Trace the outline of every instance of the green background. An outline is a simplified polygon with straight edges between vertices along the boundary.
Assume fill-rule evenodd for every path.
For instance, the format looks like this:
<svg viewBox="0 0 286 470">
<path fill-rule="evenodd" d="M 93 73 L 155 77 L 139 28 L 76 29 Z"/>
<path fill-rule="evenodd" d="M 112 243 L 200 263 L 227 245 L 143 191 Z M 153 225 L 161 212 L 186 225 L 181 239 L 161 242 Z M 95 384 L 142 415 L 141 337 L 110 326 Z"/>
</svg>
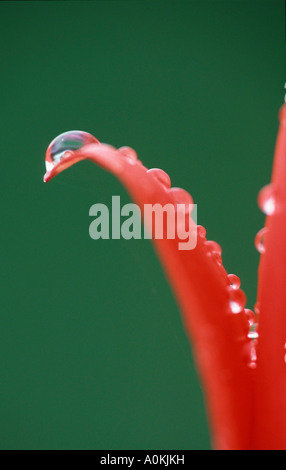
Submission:
<svg viewBox="0 0 286 470">
<path fill-rule="evenodd" d="M 277 113 L 284 100 L 285 66 L 284 6 L 283 0 L 237 1 L 104 0 L 100 1 L 0 2 L 1 177 L 2 193 L 1 221 L 0 444 L 1 449 L 165 449 L 209 449 L 211 445 L 202 391 L 191 351 L 176 303 L 149 240 L 92 240 L 89 236 L 89 207 L 97 201 L 111 206 L 111 195 L 120 195 L 122 204 L 129 201 L 128 195 L 112 175 L 87 162 L 76 165 L 48 184 L 43 183 L 45 151 L 51 140 L 60 133 L 72 129 L 82 129 L 115 146 L 132 145 L 146 166 L 163 168 L 171 176 L 172 184 L 189 190 L 198 206 L 198 222 L 207 228 L 208 236 L 222 245 L 225 268 L 239 275 L 251 309 L 255 303 L 258 257 L 253 241 L 264 220 L 255 202 L 259 189 L 269 181 L 278 122 Z"/>
</svg>

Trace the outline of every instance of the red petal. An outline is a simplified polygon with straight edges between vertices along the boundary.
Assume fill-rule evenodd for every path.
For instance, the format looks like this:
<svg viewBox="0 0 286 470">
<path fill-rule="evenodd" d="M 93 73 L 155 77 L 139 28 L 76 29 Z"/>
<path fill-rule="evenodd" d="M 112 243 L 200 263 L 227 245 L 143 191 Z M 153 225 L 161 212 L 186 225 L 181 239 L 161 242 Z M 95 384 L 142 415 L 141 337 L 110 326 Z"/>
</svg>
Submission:
<svg viewBox="0 0 286 470">
<path fill-rule="evenodd" d="M 234 298 L 230 298 L 234 290 L 221 261 L 219 245 L 206 240 L 202 227 L 198 231 L 198 239 L 196 248 L 191 250 L 178 250 L 179 239 L 152 239 L 153 243 L 182 312 L 184 325 L 189 338 L 203 385 L 213 438 L 213 446 L 218 449 L 244 449 L 249 447 L 251 423 L 251 409 L 252 377 L 254 372 L 248 365 L 252 351 L 247 337 L 248 327 L 248 319 L 243 310 L 245 299 L 243 292 L 236 288 Z M 87 158 L 116 175 L 128 191 L 133 201 L 139 205 L 142 212 L 145 204 L 190 203 L 191 197 L 187 192 L 179 188 L 170 188 L 170 180 L 167 174 L 159 169 L 147 170 L 137 158 L 135 151 L 127 147 L 118 150 L 100 143 L 87 145 L 69 154 L 67 164 Z M 56 166 L 45 178 L 46 182 L 62 169 Z M 238 307 L 233 315 L 231 309 L 231 302 L 242 303 L 241 312 Z"/>
<path fill-rule="evenodd" d="M 286 278 L 286 104 L 280 110 L 280 123 L 275 152 L 271 186 L 263 189 L 259 196 L 259 205 L 269 214 L 266 218 L 265 231 L 262 253 L 259 266 L 258 278 L 259 334 L 258 347 L 258 361 L 255 406 L 256 417 L 255 422 L 255 436 L 254 447 L 261 449 L 286 449 L 286 365 L 285 361 L 286 347 L 286 290 L 285 286 Z M 275 199 L 267 205 L 267 197 Z"/>
</svg>

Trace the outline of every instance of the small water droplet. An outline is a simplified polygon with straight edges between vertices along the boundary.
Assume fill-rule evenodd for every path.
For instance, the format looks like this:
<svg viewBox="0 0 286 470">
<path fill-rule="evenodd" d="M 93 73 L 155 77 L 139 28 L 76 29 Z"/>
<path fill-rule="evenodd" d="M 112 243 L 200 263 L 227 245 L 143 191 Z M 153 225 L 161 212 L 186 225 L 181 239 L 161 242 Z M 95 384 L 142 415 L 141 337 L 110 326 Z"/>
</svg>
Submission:
<svg viewBox="0 0 286 470">
<path fill-rule="evenodd" d="M 230 283 L 232 288 L 235 289 L 239 289 L 240 285 L 241 285 L 240 278 L 234 274 L 229 274 L 228 277 Z"/>
<path fill-rule="evenodd" d="M 166 188 L 169 189 L 171 186 L 171 181 L 169 175 L 164 171 L 160 169 L 155 168 L 147 170 L 147 173 L 150 174 Z"/>
<path fill-rule="evenodd" d="M 259 336 L 258 331 L 258 327 L 257 323 L 253 323 L 255 324 L 252 324 L 249 331 L 247 336 L 248 336 L 249 339 L 257 339 Z"/>
<path fill-rule="evenodd" d="M 261 189 L 258 195 L 258 205 L 264 214 L 269 215 L 273 215 L 275 211 L 276 207 L 276 202 L 273 187 L 270 183 Z"/>
<path fill-rule="evenodd" d="M 254 312 L 250 309 L 244 309 L 244 312 L 246 316 L 249 326 L 250 327 L 251 327 L 255 324 L 256 320 L 256 316 Z"/>
<path fill-rule="evenodd" d="M 222 252 L 222 250 L 220 246 L 217 242 L 210 240 L 211 241 L 206 241 L 205 245 L 207 248 L 210 254 L 215 254 L 221 256 Z"/>
<path fill-rule="evenodd" d="M 260 314 L 260 300 L 259 302 L 258 300 L 254 306 L 254 310 L 256 314 L 257 318 Z"/>
<path fill-rule="evenodd" d="M 230 286 L 226 289 L 228 290 L 229 298 L 230 309 L 232 313 L 237 314 L 243 311 L 246 303 L 246 296 L 244 292 L 240 289 L 234 289 Z"/>
<path fill-rule="evenodd" d="M 265 249 L 264 238 L 268 231 L 268 229 L 267 227 L 263 227 L 257 234 L 255 238 L 255 246 L 257 250 L 260 254 L 264 254 L 265 253 Z"/>
<path fill-rule="evenodd" d="M 222 265 L 222 256 L 221 258 L 222 251 L 221 247 L 217 242 L 210 240 L 209 241 L 205 241 L 205 247 L 207 248 L 207 252 L 208 256 L 211 256 L 214 261 L 220 266 Z"/>
<path fill-rule="evenodd" d="M 257 358 L 253 356 L 255 355 L 253 353 L 252 355 L 253 359 L 248 363 L 248 367 L 253 370 L 257 368 Z"/>
<path fill-rule="evenodd" d="M 222 265 L 222 259 L 221 255 L 220 255 L 217 253 L 213 253 L 212 255 L 217 264 L 220 266 Z"/>
<path fill-rule="evenodd" d="M 95 137 L 88 133 L 83 131 L 69 131 L 61 134 L 52 141 L 47 150 L 46 155 L 46 167 L 48 172 L 65 157 L 69 156 L 71 152 L 79 149 L 85 145 L 93 143 L 98 143 L 98 141 Z"/>
<path fill-rule="evenodd" d="M 184 204 L 185 206 L 185 214 L 187 214 L 191 212 L 193 207 L 193 199 L 191 195 L 185 190 L 181 188 L 174 187 L 169 189 L 168 193 L 174 204 Z"/>
<path fill-rule="evenodd" d="M 243 354 L 243 357 L 247 366 L 251 369 L 255 369 L 257 366 L 257 357 L 256 344 L 256 340 L 247 340 L 247 341 L 244 345 L 242 350 Z"/>
<path fill-rule="evenodd" d="M 249 346 L 249 359 L 250 359 L 248 363 L 248 367 L 254 370 L 257 366 L 257 357 L 256 346 L 256 342 L 252 340 Z"/>
<path fill-rule="evenodd" d="M 202 225 L 197 225 L 197 235 L 202 238 L 205 238 L 206 236 L 206 231 L 205 227 L 201 226 Z"/>
<path fill-rule="evenodd" d="M 122 147 L 121 146 L 118 150 L 122 155 L 130 159 L 131 160 L 136 161 L 138 157 L 136 151 L 130 147 L 126 146 Z"/>
</svg>

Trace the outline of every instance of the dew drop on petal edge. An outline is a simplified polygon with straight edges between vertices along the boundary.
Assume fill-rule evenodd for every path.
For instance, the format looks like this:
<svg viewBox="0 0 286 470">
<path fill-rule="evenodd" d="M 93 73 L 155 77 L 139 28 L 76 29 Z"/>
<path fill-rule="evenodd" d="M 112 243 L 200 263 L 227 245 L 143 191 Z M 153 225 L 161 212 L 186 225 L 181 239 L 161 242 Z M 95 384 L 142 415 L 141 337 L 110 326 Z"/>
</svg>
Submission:
<svg viewBox="0 0 286 470">
<path fill-rule="evenodd" d="M 250 309 L 245 309 L 244 312 L 249 325 L 249 327 L 251 327 L 255 324 L 256 320 L 256 316 L 254 312 Z"/>
<path fill-rule="evenodd" d="M 210 253 L 213 254 L 215 254 L 221 256 L 222 252 L 222 250 L 220 246 L 217 242 L 210 240 L 211 241 L 207 241 L 205 245 Z"/>
<path fill-rule="evenodd" d="M 255 322 L 253 325 L 252 324 L 248 333 L 248 338 L 251 339 L 256 339 L 260 336 L 259 335 L 257 327 L 257 325 Z"/>
<path fill-rule="evenodd" d="M 242 290 L 238 289 L 234 289 L 231 287 L 228 288 L 230 311 L 234 314 L 237 314 L 243 311 L 246 303 L 246 298 L 245 294 Z"/>
<path fill-rule="evenodd" d="M 46 161 L 47 171 L 52 166 L 60 162 L 64 155 L 68 151 L 74 151 L 79 149 L 88 144 L 98 143 L 98 140 L 93 136 L 87 132 L 75 130 L 76 131 L 69 131 L 61 134 L 54 139 L 50 144 L 47 150 L 46 157 Z"/>
<path fill-rule="evenodd" d="M 154 168 L 147 170 L 147 173 L 152 175 L 156 180 L 162 184 L 165 188 L 169 189 L 171 186 L 171 181 L 169 175 L 164 171 L 160 169 Z"/>
<path fill-rule="evenodd" d="M 181 188 L 175 187 L 173 187 L 168 190 L 168 194 L 172 202 L 177 205 L 178 204 L 185 205 L 185 213 L 187 214 L 192 212 L 193 208 L 193 199 L 191 195 L 185 190 Z"/>
<path fill-rule="evenodd" d="M 257 367 L 257 359 L 256 346 L 254 341 L 251 341 L 250 346 L 250 352 L 249 350 L 250 356 L 250 360 L 248 363 L 248 367 L 251 369 L 256 369 Z"/>
<path fill-rule="evenodd" d="M 241 283 L 239 277 L 234 274 L 229 274 L 228 277 L 230 284 L 233 289 L 239 289 Z"/>
<path fill-rule="evenodd" d="M 257 317 L 259 317 L 260 313 L 260 303 L 258 300 L 254 306 L 254 310 Z"/>
<path fill-rule="evenodd" d="M 260 254 L 264 254 L 265 252 L 264 239 L 265 235 L 268 231 L 269 230 L 265 227 L 263 227 L 257 234 L 255 238 L 255 246 L 257 250 Z"/>
<path fill-rule="evenodd" d="M 273 188 L 271 184 L 264 186 L 260 191 L 258 195 L 258 205 L 262 212 L 267 215 L 273 215 L 275 211 L 276 207 L 276 204 L 274 192 Z"/>
<path fill-rule="evenodd" d="M 197 225 L 197 235 L 202 238 L 205 238 L 206 236 L 206 231 L 205 227 L 201 226 L 202 225 Z"/>
<path fill-rule="evenodd" d="M 122 147 L 121 146 L 118 150 L 122 155 L 130 159 L 131 160 L 136 161 L 138 157 L 136 151 L 130 147 L 126 146 Z"/>
</svg>

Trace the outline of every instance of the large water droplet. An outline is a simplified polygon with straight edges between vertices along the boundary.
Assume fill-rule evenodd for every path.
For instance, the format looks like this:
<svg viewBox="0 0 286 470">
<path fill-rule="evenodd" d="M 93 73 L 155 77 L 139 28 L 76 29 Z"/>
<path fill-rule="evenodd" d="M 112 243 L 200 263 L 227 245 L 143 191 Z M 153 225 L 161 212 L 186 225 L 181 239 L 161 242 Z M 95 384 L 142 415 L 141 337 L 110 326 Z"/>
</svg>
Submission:
<svg viewBox="0 0 286 470">
<path fill-rule="evenodd" d="M 229 301 L 230 309 L 232 313 L 237 314 L 243 311 L 246 303 L 246 296 L 244 292 L 242 290 L 238 289 L 234 289 L 230 286 L 227 288 L 229 296 Z"/>
<path fill-rule="evenodd" d="M 230 284 L 233 289 L 239 289 L 241 283 L 239 277 L 234 274 L 229 274 L 228 277 Z"/>
<path fill-rule="evenodd" d="M 268 231 L 268 229 L 267 227 L 263 227 L 257 234 L 255 238 L 255 246 L 257 250 L 260 254 L 264 254 L 265 252 L 264 238 Z"/>
<path fill-rule="evenodd" d="M 77 150 L 81 148 L 85 145 L 93 143 L 98 143 L 98 141 L 95 137 L 88 133 L 83 131 L 75 131 L 66 132 L 60 135 L 53 140 L 49 146 L 46 153 L 46 165 L 47 171 L 51 170 L 53 166 L 60 162 L 64 156 L 68 151 L 73 151 Z"/>
<path fill-rule="evenodd" d="M 258 195 L 258 205 L 264 214 L 269 215 L 273 215 L 275 211 L 276 207 L 276 202 L 273 187 L 270 183 L 269 185 L 264 186 L 260 191 Z"/>
</svg>

